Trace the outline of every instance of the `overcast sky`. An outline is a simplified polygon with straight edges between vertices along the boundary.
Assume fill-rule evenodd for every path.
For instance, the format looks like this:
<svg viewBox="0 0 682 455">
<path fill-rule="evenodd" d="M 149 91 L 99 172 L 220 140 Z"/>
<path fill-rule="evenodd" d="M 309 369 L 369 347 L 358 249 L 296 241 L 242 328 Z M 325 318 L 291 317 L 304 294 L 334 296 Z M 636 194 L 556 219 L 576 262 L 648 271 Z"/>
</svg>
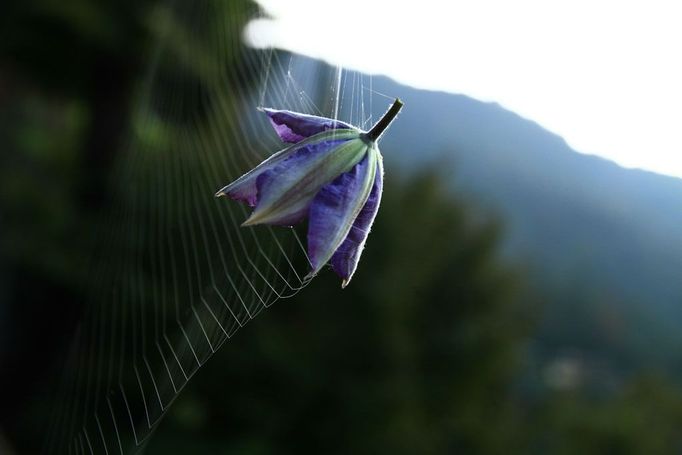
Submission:
<svg viewBox="0 0 682 455">
<path fill-rule="evenodd" d="M 682 4 L 674 1 L 651 0 L 647 1 L 565 1 L 493 0 L 458 1 L 336 0 L 258 0 L 272 19 L 260 19 L 251 23 L 245 33 L 253 45 L 278 47 L 372 74 L 385 74 L 401 82 L 418 87 L 464 94 L 485 101 L 494 101 L 564 137 L 575 150 L 604 156 L 628 167 L 638 167 L 682 177 Z"/>
</svg>

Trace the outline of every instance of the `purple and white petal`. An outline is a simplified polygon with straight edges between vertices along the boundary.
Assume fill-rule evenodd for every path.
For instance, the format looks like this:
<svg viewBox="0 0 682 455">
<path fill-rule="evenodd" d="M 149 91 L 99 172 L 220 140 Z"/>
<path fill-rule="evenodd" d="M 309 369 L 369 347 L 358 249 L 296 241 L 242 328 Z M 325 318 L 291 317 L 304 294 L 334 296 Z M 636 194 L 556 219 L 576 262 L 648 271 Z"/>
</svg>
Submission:
<svg viewBox="0 0 682 455">
<path fill-rule="evenodd" d="M 280 226 L 292 226 L 304 220 L 308 213 L 309 206 L 312 201 L 313 195 L 306 200 L 302 200 L 300 204 L 296 207 L 292 207 L 285 211 L 281 211 L 268 219 L 268 224 Z M 268 195 L 277 190 L 277 179 L 282 177 L 287 168 L 286 164 L 294 165 L 294 163 L 285 163 L 271 170 L 266 171 L 259 175 L 256 181 L 257 193 L 263 195 Z M 256 224 L 253 215 L 242 224 L 244 225 Z"/>
<path fill-rule="evenodd" d="M 222 190 L 218 195 L 226 195 L 234 200 L 244 202 L 251 207 L 256 207 L 258 200 L 258 192 L 256 183 L 257 177 L 262 174 L 257 174 L 252 177 L 245 180 L 239 184 L 226 191 Z"/>
<path fill-rule="evenodd" d="M 252 215 L 242 224 L 246 226 L 258 224 L 290 225 L 304 217 L 313 199 L 322 187 L 357 164 L 367 153 L 367 145 L 360 137 L 353 140 L 339 140 L 318 142 L 309 144 L 260 176 L 256 180 L 257 194 L 257 203 Z"/>
<path fill-rule="evenodd" d="M 383 186 L 383 168 L 381 156 L 379 157 L 374 182 L 369 196 L 365 204 L 355 220 L 346 238 L 333 255 L 330 262 L 335 273 L 343 279 L 342 287 L 345 287 L 350 281 L 356 269 L 370 230 L 378 211 L 381 199 Z"/>
<path fill-rule="evenodd" d="M 258 199 L 258 193 L 256 183 L 258 176 L 266 171 L 275 167 L 295 153 L 301 148 L 297 147 L 290 147 L 272 155 L 253 169 L 219 190 L 215 194 L 216 197 L 227 196 L 234 200 L 242 201 L 253 207 L 257 205 Z"/>
<path fill-rule="evenodd" d="M 270 121 L 276 132 L 282 141 L 292 143 L 296 143 L 301 141 L 306 138 L 327 130 L 340 129 L 353 129 L 354 127 L 342 121 L 284 110 L 277 110 L 266 108 L 261 108 L 268 116 Z"/>
<path fill-rule="evenodd" d="M 370 194 L 376 171 L 377 162 L 375 155 L 370 151 L 364 158 L 349 171 L 340 175 L 330 183 L 322 187 L 315 197 L 310 207 L 308 231 L 308 255 L 312 268 L 311 275 L 316 274 L 329 260 L 347 236 L 355 220 L 365 204 Z"/>
<path fill-rule="evenodd" d="M 256 191 L 256 208 L 249 218 L 244 222 L 245 226 L 267 222 L 267 224 L 290 226 L 301 220 L 306 216 L 308 208 L 314 196 L 314 192 L 308 196 L 307 200 L 303 197 L 302 190 L 293 196 L 303 200 L 295 207 L 289 207 L 285 210 L 269 210 L 267 219 L 263 218 L 263 210 L 266 205 L 273 209 L 280 209 L 286 201 L 276 204 L 281 197 L 286 197 L 287 188 L 291 187 L 304 178 L 310 165 L 330 152 L 340 141 L 332 141 L 305 145 L 286 159 L 260 173 L 253 181 L 253 186 Z"/>
<path fill-rule="evenodd" d="M 328 142 L 332 140 L 350 140 L 359 136 L 358 132 L 344 130 L 343 134 L 339 134 L 332 132 L 326 135 L 322 135 L 311 138 L 290 146 L 280 151 L 273 154 L 263 161 L 258 166 L 216 192 L 215 197 L 227 196 L 233 199 L 245 202 L 250 206 L 256 206 L 258 201 L 256 182 L 257 177 L 265 171 L 274 168 L 292 156 L 297 154 L 301 154 L 303 149 L 319 143 Z"/>
<path fill-rule="evenodd" d="M 263 193 L 261 188 L 264 181 L 269 180 L 278 175 L 300 166 L 307 161 L 313 159 L 315 155 L 329 150 L 329 142 L 319 142 L 321 143 L 308 144 L 298 147 L 292 147 L 289 152 L 278 157 L 274 155 L 257 167 L 217 192 L 216 196 L 226 195 L 232 199 L 241 201 L 246 203 L 252 207 L 256 207 Z M 267 174 L 271 177 L 268 179 L 262 178 Z M 261 178 L 261 185 L 257 184 Z"/>
</svg>

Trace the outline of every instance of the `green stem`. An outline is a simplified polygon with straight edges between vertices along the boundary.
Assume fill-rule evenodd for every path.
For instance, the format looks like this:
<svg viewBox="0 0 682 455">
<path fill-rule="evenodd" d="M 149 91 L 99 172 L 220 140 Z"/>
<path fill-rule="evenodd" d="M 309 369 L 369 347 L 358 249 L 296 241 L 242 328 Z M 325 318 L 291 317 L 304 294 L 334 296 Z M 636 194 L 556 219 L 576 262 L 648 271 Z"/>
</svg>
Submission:
<svg viewBox="0 0 682 455">
<path fill-rule="evenodd" d="M 376 124 L 365 134 L 366 138 L 371 141 L 376 142 L 394 119 L 403 107 L 403 103 L 400 99 L 396 98 L 392 105 Z"/>
</svg>

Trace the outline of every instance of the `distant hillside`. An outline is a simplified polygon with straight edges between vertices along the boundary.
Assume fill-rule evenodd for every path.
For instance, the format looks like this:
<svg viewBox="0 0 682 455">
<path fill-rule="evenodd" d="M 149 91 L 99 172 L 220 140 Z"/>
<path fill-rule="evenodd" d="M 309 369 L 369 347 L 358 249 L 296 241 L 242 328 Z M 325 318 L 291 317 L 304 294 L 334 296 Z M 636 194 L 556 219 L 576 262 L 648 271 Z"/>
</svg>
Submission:
<svg viewBox="0 0 682 455">
<path fill-rule="evenodd" d="M 576 152 L 560 137 L 494 103 L 484 103 L 465 96 L 415 89 L 382 77 L 372 77 L 372 90 L 390 97 L 401 97 L 406 106 L 380 145 L 386 161 L 387 179 L 435 166 L 452 184 L 453 193 L 468 200 L 473 208 L 498 217 L 505 227 L 504 247 L 506 255 L 529 270 L 529 278 L 544 300 L 544 312 L 534 348 L 540 358 L 550 360 L 570 353 L 592 363 L 617 362 L 603 367 L 617 374 L 652 365 L 675 371 L 682 382 L 682 180 L 645 171 L 625 169 L 605 159 Z M 334 70 L 316 61 L 298 57 L 294 69 L 298 89 L 321 101 L 323 110 L 335 85 Z M 345 72 L 340 117 L 345 120 L 359 117 L 355 84 L 360 78 Z M 392 100 L 375 95 L 372 102 L 375 119 L 383 113 Z"/>
<path fill-rule="evenodd" d="M 526 262 L 535 272 L 538 286 L 551 292 L 552 297 L 547 309 L 548 336 L 556 336 L 557 324 L 582 324 L 587 322 L 571 312 L 570 305 L 576 299 L 575 312 L 583 311 L 586 318 L 607 313 L 605 328 L 593 323 L 595 330 L 613 330 L 627 332 L 619 335 L 639 350 L 641 357 L 668 364 L 677 358 L 677 348 L 682 347 L 682 258 L 682 180 L 639 170 L 628 170 L 602 158 L 576 153 L 560 137 L 496 104 L 479 102 L 468 97 L 413 89 L 383 78 L 373 78 L 374 90 L 404 99 L 405 109 L 382 143 L 388 171 L 395 167 L 407 171 L 436 164 L 452 174 L 453 189 L 470 195 L 479 203 L 499 213 L 507 229 L 506 247 L 513 256 Z"/>
</svg>

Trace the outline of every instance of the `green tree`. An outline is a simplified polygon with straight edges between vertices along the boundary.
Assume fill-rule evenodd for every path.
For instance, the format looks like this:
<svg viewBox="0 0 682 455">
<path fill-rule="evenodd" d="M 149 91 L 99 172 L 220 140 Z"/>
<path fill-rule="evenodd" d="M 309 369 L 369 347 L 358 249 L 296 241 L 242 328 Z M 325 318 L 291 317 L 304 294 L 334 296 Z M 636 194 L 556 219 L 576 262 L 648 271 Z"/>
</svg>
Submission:
<svg viewBox="0 0 682 455">
<path fill-rule="evenodd" d="M 678 386 L 662 376 L 649 374 L 633 377 L 608 396 L 596 396 L 581 388 L 576 390 L 554 393 L 545 399 L 529 421 L 529 435 L 533 445 L 542 453 L 565 455 L 580 453 L 585 454 L 660 455 L 678 453 L 682 447 L 682 437 L 680 431 L 682 424 L 682 395 Z"/>
<path fill-rule="evenodd" d="M 224 101 L 225 95 L 196 96 L 215 91 L 215 85 L 231 94 L 255 85 L 258 66 L 251 63 L 249 72 L 242 70 L 252 52 L 239 44 L 243 26 L 257 6 L 249 0 L 189 2 L 115 0 L 58 2 L 38 0 L 30 2 L 9 1 L 0 17 L 0 275 L 0 370 L 12 373 L 0 375 L 0 386 L 7 391 L 0 406 L 0 430 L 20 453 L 37 453 L 44 439 L 52 398 L 63 399 L 56 391 L 66 351 L 87 306 L 92 307 L 93 262 L 117 264 L 134 259 L 135 238 L 121 238 L 116 251 L 103 237 L 125 223 L 123 216 L 111 221 L 110 213 L 122 203 L 116 188 L 135 186 L 113 174 L 133 146 L 144 147 L 154 142 L 160 155 L 169 156 L 158 140 L 172 140 L 168 130 L 199 129 L 186 121 L 206 107 L 198 104 L 197 98 Z M 120 327 L 124 315 L 119 305 L 101 327 Z M 239 73 L 239 77 L 219 78 L 215 75 L 226 68 Z M 151 116 L 161 118 L 156 129 L 148 127 Z M 171 110 L 163 103 L 170 99 L 176 103 Z M 146 119 L 138 112 L 145 107 Z M 211 39 L 219 34 L 225 41 Z M 225 122 L 232 116 L 222 115 Z"/>
<path fill-rule="evenodd" d="M 202 369 L 149 446 L 149 453 L 183 453 L 187 450 L 209 453 L 501 453 L 515 445 L 516 434 L 512 387 L 518 353 L 529 325 L 517 275 L 498 258 L 496 224 L 476 222 L 470 210 L 448 193 L 442 180 L 433 174 L 398 183 L 389 173 L 383 204 L 358 272 L 351 285 L 342 291 L 335 276 L 327 271 L 293 299 L 279 302 L 246 328 Z"/>
</svg>

